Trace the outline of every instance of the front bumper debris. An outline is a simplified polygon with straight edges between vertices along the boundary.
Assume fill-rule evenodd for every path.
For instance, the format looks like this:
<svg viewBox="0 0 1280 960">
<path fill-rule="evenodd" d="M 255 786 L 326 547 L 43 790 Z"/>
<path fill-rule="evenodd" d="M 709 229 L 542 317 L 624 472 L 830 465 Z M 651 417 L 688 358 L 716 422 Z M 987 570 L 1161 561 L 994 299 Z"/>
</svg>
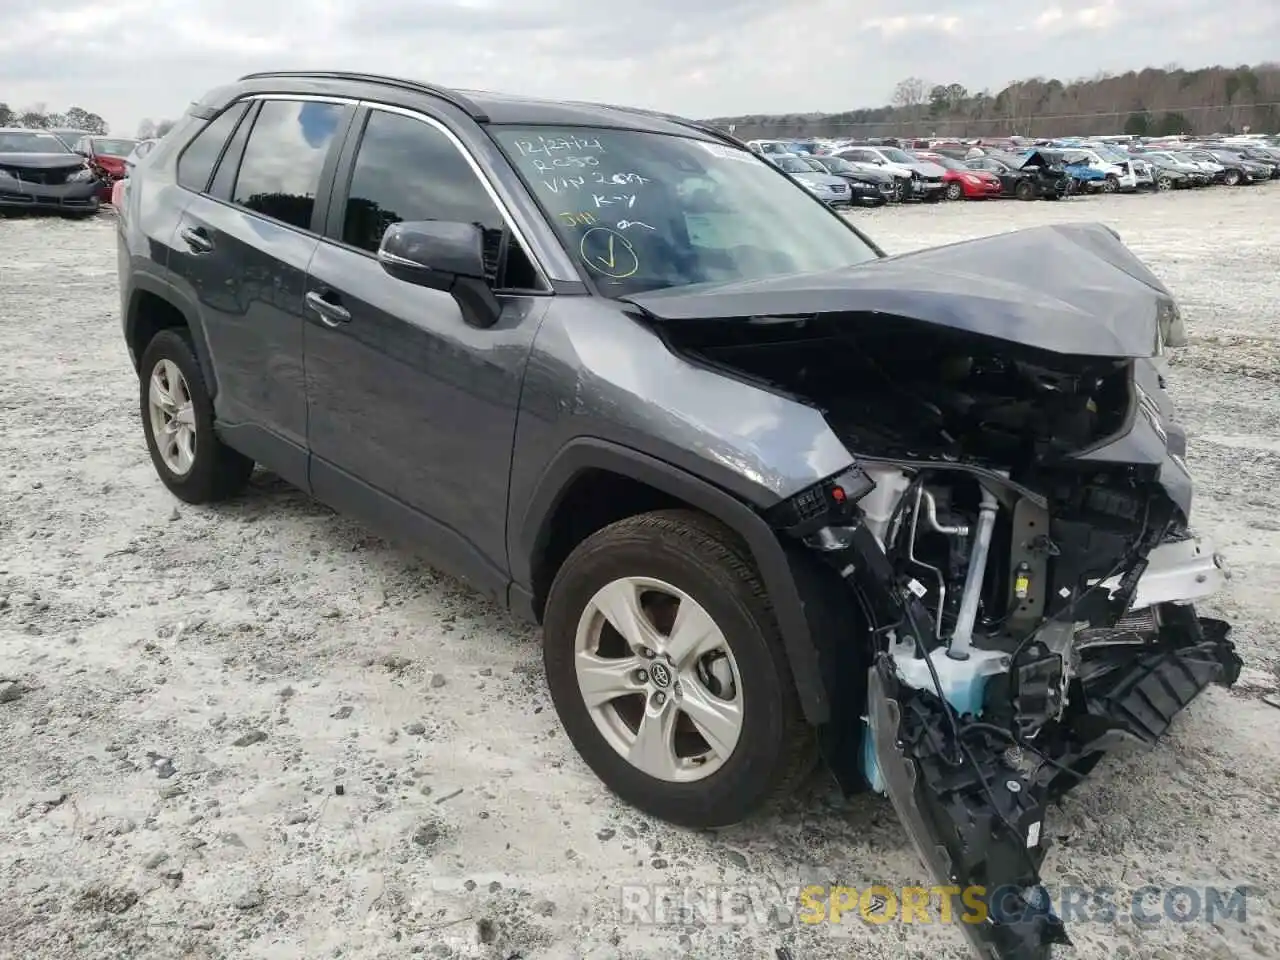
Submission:
<svg viewBox="0 0 1280 960">
<path fill-rule="evenodd" d="M 1030 763 L 999 728 L 962 717 L 952 722 L 934 693 L 902 684 L 892 657 L 885 653 L 868 671 L 868 725 L 880 781 L 935 884 L 950 892 L 955 916 L 972 915 L 975 901 L 985 906 L 983 919 L 959 924 L 978 958 L 985 960 L 1048 960 L 1054 945 L 1071 943 L 1061 920 L 1053 912 L 1039 872 L 1048 848 L 1043 825 L 1047 805 L 1077 784 L 1107 752 L 1120 745 L 1152 746 L 1167 730 L 1174 717 L 1210 684 L 1232 685 L 1242 669 L 1224 621 L 1196 617 L 1192 606 L 1183 604 L 1162 611 L 1159 639 L 1141 657 L 1110 655 L 1106 646 L 1086 656 L 1071 690 L 1078 711 L 1071 723 L 1043 728 L 1034 741 Z"/>
</svg>

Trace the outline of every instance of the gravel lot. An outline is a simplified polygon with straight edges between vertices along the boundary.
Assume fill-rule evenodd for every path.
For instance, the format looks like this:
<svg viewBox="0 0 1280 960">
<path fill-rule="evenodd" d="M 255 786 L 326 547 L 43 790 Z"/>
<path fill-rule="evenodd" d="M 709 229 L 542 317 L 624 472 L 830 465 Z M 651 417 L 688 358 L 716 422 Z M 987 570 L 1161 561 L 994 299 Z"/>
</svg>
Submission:
<svg viewBox="0 0 1280 960">
<path fill-rule="evenodd" d="M 640 816 L 608 795 L 567 745 L 545 693 L 537 634 L 360 528 L 260 473 L 247 497 L 213 510 L 177 505 L 152 473 L 139 424 L 137 390 L 119 330 L 113 215 L 87 222 L 0 219 L 0 682 L 0 771 L 0 956 L 33 957 L 491 957 L 495 958 L 770 957 L 785 944 L 797 959 L 969 956 L 959 934 L 940 925 L 868 924 L 853 913 L 838 925 L 806 926 L 768 895 L 800 883 L 919 884 L 924 876 L 886 801 L 841 801 L 823 777 L 775 817 L 715 834 L 685 832 Z M 1280 616 L 1280 303 L 1280 185 L 1136 197 L 1081 198 L 1064 203 L 959 203 L 853 214 L 892 252 L 1057 220 L 1110 222 L 1182 297 L 1193 342 L 1173 359 L 1171 387 L 1194 436 L 1190 459 L 1200 481 L 1197 523 L 1231 558 L 1236 577 L 1213 611 L 1233 620 L 1248 670 L 1236 691 L 1211 690 L 1182 717 L 1160 751 L 1110 761 L 1050 819 L 1049 881 L 1130 890 L 1147 884 L 1252 885 L 1246 921 L 1073 924 L 1080 958 L 1277 956 L 1280 927 L 1268 898 L 1280 871 L 1280 733 L 1274 636 Z M 622 884 L 755 888 L 755 906 L 718 925 L 705 915 L 644 925 L 623 914 Z"/>
</svg>

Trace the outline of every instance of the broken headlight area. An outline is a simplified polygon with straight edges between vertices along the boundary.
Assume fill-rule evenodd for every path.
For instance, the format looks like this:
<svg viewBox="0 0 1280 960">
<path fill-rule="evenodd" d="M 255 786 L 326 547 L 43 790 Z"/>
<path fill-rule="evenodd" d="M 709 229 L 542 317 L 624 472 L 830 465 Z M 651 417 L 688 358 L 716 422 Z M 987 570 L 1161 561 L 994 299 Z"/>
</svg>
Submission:
<svg viewBox="0 0 1280 960">
<path fill-rule="evenodd" d="M 862 660 L 866 708 L 856 747 L 865 784 L 889 796 L 938 885 L 983 888 L 1005 902 L 988 904 L 987 919 L 964 930 L 982 957 L 1006 960 L 1040 957 L 1067 938 L 1041 886 L 1045 807 L 1086 777 L 1102 756 L 1120 746 L 1149 746 L 1165 733 L 1174 717 L 1210 684 L 1234 684 L 1241 666 L 1223 622 L 1199 617 L 1193 604 L 1219 589 L 1227 575 L 1223 562 L 1188 526 L 1191 486 L 1181 459 L 1182 439 L 1161 386 L 1140 361 L 985 352 L 979 343 L 965 355 L 916 348 L 895 354 L 867 348 L 858 362 L 885 369 L 886 376 L 827 379 L 817 353 L 790 367 L 789 385 L 808 379 L 808 394 L 859 458 L 858 466 L 779 505 L 770 521 L 825 559 L 846 580 L 871 641 Z M 754 374 L 766 372 L 765 353 L 750 352 Z"/>
</svg>

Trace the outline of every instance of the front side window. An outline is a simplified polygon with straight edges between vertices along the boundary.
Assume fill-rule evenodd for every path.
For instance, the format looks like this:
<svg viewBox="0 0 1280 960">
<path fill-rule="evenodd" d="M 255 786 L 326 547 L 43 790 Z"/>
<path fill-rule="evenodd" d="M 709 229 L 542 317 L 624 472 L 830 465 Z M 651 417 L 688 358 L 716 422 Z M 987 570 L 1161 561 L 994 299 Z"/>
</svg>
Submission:
<svg viewBox="0 0 1280 960">
<path fill-rule="evenodd" d="M 488 129 L 546 212 L 566 249 L 593 278 L 603 295 L 619 297 L 646 291 L 700 283 L 763 279 L 780 275 L 831 270 L 874 259 L 878 254 L 851 226 L 813 199 L 809 192 L 749 151 L 697 138 L 636 131 L 580 127 L 524 127 L 493 125 Z M 781 158 L 799 164 L 806 173 L 809 167 L 797 158 Z"/>
<path fill-rule="evenodd" d="M 265 100 L 262 105 L 249 136 L 236 180 L 232 201 L 239 206 L 304 230 L 310 228 L 322 171 L 329 148 L 338 130 L 344 108 L 337 104 L 309 101 Z"/>
<path fill-rule="evenodd" d="M 533 289 L 537 286 L 536 271 L 507 228 L 501 212 L 464 156 L 445 133 L 421 120 L 376 109 L 370 113 L 355 160 L 343 216 L 341 240 L 346 244 L 375 253 L 388 226 L 401 221 L 441 221 L 477 224 L 484 235 L 486 269 L 491 281 L 503 288 Z"/>
<path fill-rule="evenodd" d="M 911 157 L 903 151 L 895 148 L 881 148 L 880 153 L 884 158 L 893 163 L 910 165 L 913 161 Z"/>
<path fill-rule="evenodd" d="M 228 138 L 248 106 L 244 101 L 232 106 L 208 123 L 183 151 L 177 162 L 177 182 L 184 188 L 198 192 L 204 192 Z"/>
</svg>

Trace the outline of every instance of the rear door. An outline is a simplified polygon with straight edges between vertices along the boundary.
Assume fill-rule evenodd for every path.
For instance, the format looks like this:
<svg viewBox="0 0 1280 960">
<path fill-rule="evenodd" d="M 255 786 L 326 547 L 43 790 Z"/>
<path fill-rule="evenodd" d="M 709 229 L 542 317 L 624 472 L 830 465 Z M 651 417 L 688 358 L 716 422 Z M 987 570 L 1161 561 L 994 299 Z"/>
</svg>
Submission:
<svg viewBox="0 0 1280 960">
<path fill-rule="evenodd" d="M 327 183 L 355 107 L 337 100 L 273 95 L 252 100 L 221 155 L 212 176 L 182 213 L 173 243 L 170 266 L 195 296 L 217 379 L 215 407 L 220 432 L 236 447 L 298 486 L 307 488 L 307 411 L 303 353 L 303 319 L 306 270 L 318 244 L 318 231 L 328 197 Z"/>
<path fill-rule="evenodd" d="M 438 563 L 491 595 L 505 589 L 507 565 L 505 520 L 511 456 L 524 369 L 551 287 L 531 261 L 498 192 L 460 140 L 437 117 L 372 106 L 357 119 L 339 165 L 326 236 L 312 260 L 307 281 L 308 304 L 305 329 L 312 490 L 320 499 L 424 546 Z M 429 220 L 480 224 L 484 231 L 490 284 L 503 308 L 497 323 L 484 329 L 470 326 L 451 294 L 397 280 L 384 272 L 375 256 L 384 232 L 393 222 Z"/>
</svg>

